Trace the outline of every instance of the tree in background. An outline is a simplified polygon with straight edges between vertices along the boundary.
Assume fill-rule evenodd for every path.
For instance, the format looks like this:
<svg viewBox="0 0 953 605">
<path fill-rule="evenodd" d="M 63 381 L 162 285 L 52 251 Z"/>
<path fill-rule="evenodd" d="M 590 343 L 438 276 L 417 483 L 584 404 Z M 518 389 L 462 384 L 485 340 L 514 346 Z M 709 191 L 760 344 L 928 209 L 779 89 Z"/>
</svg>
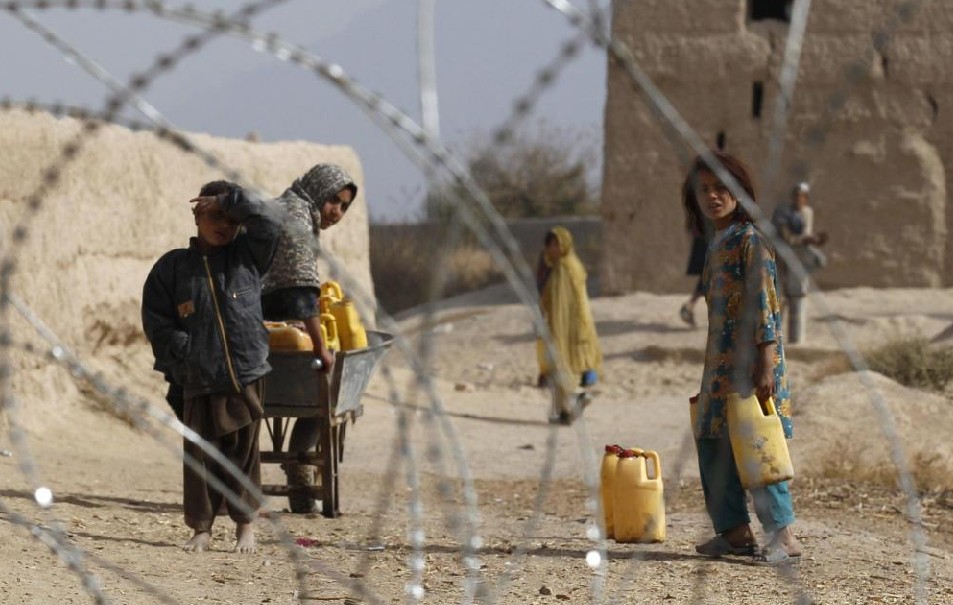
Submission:
<svg viewBox="0 0 953 605">
<path fill-rule="evenodd" d="M 592 137 L 540 123 L 531 131 L 521 131 L 514 133 L 510 141 L 502 145 L 480 139 L 468 144 L 463 156 L 474 180 L 485 192 L 494 208 L 505 218 L 535 218 L 557 216 L 594 214 L 598 208 L 595 184 L 591 183 L 597 157 Z M 433 184 L 425 198 L 422 220 L 444 222 L 452 215 L 453 193 L 462 193 L 459 183 L 449 183 L 444 181 Z"/>
</svg>

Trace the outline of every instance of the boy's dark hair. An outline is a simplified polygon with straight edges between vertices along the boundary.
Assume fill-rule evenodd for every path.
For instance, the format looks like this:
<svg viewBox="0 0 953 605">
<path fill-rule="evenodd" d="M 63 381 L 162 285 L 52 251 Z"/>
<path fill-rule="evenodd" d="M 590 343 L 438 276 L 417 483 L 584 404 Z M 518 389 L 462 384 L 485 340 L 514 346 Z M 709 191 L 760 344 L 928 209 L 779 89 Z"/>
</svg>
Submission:
<svg viewBox="0 0 953 605">
<path fill-rule="evenodd" d="M 699 172 L 715 173 L 699 155 L 694 161 L 691 168 L 682 185 L 681 193 L 683 205 L 686 215 L 686 226 L 695 233 L 704 233 L 704 218 L 699 207 L 695 192 L 695 187 Z M 751 201 L 757 203 L 752 179 L 748 169 L 740 160 L 724 152 L 712 150 L 711 154 L 737 182 L 747 194 Z M 738 221 L 746 223 L 752 222 L 751 216 L 744 208 L 739 200 L 735 214 Z"/>
<path fill-rule="evenodd" d="M 557 239 L 557 238 L 556 234 L 552 231 L 548 231 L 545 236 L 544 241 L 544 245 L 548 245 L 553 241 Z"/>
<path fill-rule="evenodd" d="M 239 186 L 237 184 L 226 180 L 218 180 L 205 183 L 200 190 L 199 195 L 203 197 L 210 196 L 215 196 L 225 194 L 227 194 Z"/>
</svg>

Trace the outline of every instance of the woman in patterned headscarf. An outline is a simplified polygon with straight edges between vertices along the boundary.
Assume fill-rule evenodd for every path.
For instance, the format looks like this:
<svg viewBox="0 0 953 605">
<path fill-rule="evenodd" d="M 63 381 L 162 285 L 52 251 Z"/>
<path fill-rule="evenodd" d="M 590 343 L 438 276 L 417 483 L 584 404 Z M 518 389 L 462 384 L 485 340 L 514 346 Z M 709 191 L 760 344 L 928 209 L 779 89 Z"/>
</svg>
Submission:
<svg viewBox="0 0 953 605">
<path fill-rule="evenodd" d="M 358 189 L 353 180 L 342 167 L 332 164 L 317 164 L 297 180 L 276 200 L 286 211 L 282 234 L 271 266 L 263 281 L 262 307 L 265 320 L 273 321 L 297 320 L 303 322 L 314 346 L 314 356 L 322 362 L 321 372 L 330 372 L 334 362 L 333 351 L 329 350 L 321 335 L 319 302 L 320 286 L 317 264 L 317 239 L 322 230 L 330 228 L 339 222 L 356 197 Z M 317 447 L 319 420 L 315 418 L 297 418 L 287 447 L 289 452 L 308 452 Z M 316 466 L 288 463 L 284 465 L 290 486 L 313 486 Z M 289 498 L 290 510 L 296 513 L 316 512 L 316 502 L 309 496 L 293 493 Z"/>
<path fill-rule="evenodd" d="M 575 252 L 572 236 L 566 228 L 557 226 L 547 233 L 544 241 L 545 245 L 537 276 L 537 283 L 540 293 L 540 307 L 550 332 L 556 353 L 557 367 L 571 376 L 580 377 L 580 386 L 590 386 L 595 383 L 597 375 L 601 370 L 602 356 L 586 290 L 587 273 Z M 538 360 L 540 368 L 540 382 L 543 383 L 554 374 L 541 340 L 538 349 Z"/>
</svg>

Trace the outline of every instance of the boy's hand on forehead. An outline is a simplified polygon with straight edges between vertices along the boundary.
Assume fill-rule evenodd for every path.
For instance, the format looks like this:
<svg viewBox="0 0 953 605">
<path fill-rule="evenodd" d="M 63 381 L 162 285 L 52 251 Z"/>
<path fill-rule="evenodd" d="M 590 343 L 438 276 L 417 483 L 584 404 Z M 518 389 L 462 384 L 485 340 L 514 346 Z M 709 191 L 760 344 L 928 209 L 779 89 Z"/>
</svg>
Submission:
<svg viewBox="0 0 953 605">
<path fill-rule="evenodd" d="M 220 208 L 218 196 L 200 196 L 190 200 L 190 202 L 195 204 L 192 210 L 195 215 L 197 215 L 212 211 L 219 210 Z"/>
</svg>

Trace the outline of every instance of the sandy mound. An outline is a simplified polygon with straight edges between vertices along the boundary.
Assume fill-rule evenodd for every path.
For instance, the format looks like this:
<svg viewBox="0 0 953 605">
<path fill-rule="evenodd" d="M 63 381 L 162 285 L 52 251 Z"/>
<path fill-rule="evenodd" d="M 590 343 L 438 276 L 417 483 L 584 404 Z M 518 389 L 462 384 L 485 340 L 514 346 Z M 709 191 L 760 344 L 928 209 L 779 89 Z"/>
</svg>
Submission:
<svg viewBox="0 0 953 605">
<path fill-rule="evenodd" d="M 953 434 L 953 418 L 949 413 L 952 403 L 940 395 L 907 388 L 876 372 L 844 374 L 830 377 L 804 390 L 796 399 L 796 438 L 791 442 L 796 468 L 802 473 L 823 476 L 851 476 L 859 480 L 867 478 L 885 479 L 896 474 L 896 466 L 892 460 L 894 443 L 899 443 L 905 453 L 906 463 L 922 484 L 937 488 L 953 486 L 953 444 L 943 437 Z M 874 405 L 872 395 L 877 396 L 885 403 L 885 414 Z"/>
</svg>

